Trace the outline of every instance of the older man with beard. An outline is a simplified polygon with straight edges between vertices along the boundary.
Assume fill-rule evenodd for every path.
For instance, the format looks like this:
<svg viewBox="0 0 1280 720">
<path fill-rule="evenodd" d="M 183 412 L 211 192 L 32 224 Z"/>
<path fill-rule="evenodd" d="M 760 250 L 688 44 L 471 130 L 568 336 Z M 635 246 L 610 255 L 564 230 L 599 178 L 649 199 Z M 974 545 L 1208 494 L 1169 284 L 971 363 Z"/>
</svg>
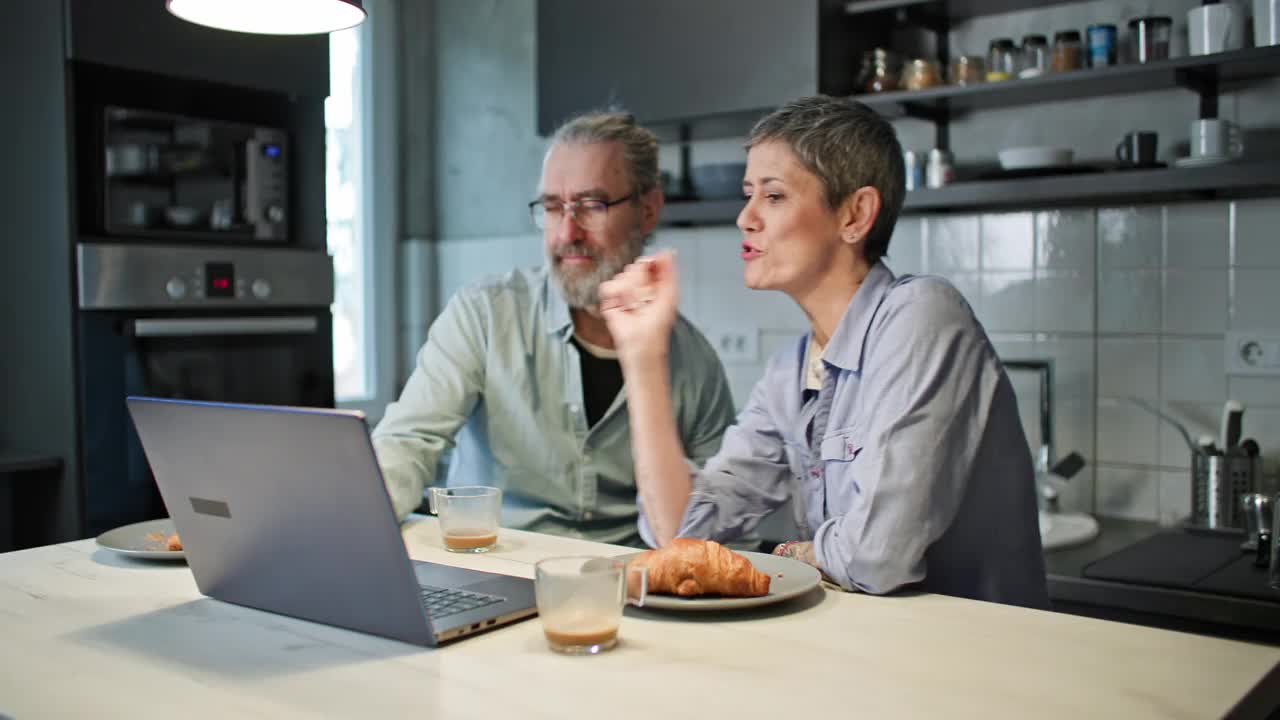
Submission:
<svg viewBox="0 0 1280 720">
<path fill-rule="evenodd" d="M 664 200 L 658 181 L 656 138 L 623 113 L 586 113 L 567 122 L 554 135 L 544 160 L 539 196 L 529 205 L 534 222 L 543 232 L 547 265 L 539 269 L 517 270 L 459 291 L 434 323 L 408 383 L 374 431 L 373 441 L 395 509 L 401 519 L 421 504 L 424 488 L 437 482 L 437 466 L 444 451 L 456 442 L 447 480 L 449 485 L 492 484 L 504 488 L 503 526 L 642 547 L 637 525 L 638 514 L 626 397 L 613 339 L 599 311 L 598 286 L 638 258 L 657 224 Z M 722 366 L 708 341 L 681 317 L 672 328 L 669 355 L 672 400 L 685 457 L 695 469 L 718 450 L 723 431 L 733 420 L 733 404 Z"/>
</svg>

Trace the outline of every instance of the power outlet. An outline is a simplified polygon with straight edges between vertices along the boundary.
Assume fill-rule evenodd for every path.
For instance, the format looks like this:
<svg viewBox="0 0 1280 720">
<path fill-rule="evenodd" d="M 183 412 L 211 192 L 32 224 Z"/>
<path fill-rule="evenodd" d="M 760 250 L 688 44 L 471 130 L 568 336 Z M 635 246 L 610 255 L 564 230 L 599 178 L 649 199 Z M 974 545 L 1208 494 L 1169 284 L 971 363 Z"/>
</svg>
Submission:
<svg viewBox="0 0 1280 720">
<path fill-rule="evenodd" d="M 758 329 L 753 327 L 723 327 L 710 334 L 709 338 L 722 361 L 727 364 L 750 364 L 758 362 Z"/>
<path fill-rule="evenodd" d="M 1227 333 L 1225 343 L 1225 364 L 1228 375 L 1280 375 L 1280 334 L 1274 331 L 1258 332 L 1239 331 Z"/>
</svg>

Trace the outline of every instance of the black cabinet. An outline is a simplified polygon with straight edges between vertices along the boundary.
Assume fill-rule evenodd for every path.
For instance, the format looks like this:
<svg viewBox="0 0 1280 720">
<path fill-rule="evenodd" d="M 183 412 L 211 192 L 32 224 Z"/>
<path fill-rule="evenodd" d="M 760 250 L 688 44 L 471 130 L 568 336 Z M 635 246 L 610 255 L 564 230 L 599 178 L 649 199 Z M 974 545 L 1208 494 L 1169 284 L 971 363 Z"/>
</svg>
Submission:
<svg viewBox="0 0 1280 720">
<path fill-rule="evenodd" d="M 545 135 L 574 113 L 619 102 L 646 124 L 689 121 L 738 113 L 759 113 L 790 99 L 819 92 L 848 93 L 853 71 L 846 34 L 858 30 L 846 23 L 843 3 L 824 0 L 698 0 L 653 0 L 643 3 L 601 2 L 597 0 L 539 0 L 537 20 L 537 87 L 539 132 Z"/>
<path fill-rule="evenodd" d="M 328 35 L 276 36 L 239 33 L 207 28 L 180 19 L 167 12 L 164 0 L 67 0 L 69 13 L 67 51 L 71 59 L 158 74 L 174 74 L 228 85 L 324 98 L 328 95 Z"/>
</svg>

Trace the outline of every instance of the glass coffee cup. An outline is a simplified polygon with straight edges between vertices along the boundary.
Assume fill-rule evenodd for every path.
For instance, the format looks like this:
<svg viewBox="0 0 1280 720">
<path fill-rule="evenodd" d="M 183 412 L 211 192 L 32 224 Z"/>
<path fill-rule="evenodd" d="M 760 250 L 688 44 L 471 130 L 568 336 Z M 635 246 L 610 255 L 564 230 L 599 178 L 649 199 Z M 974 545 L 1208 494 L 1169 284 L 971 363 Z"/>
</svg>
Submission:
<svg viewBox="0 0 1280 720">
<path fill-rule="evenodd" d="M 614 558 L 583 556 L 570 556 L 544 559 L 535 564 L 535 589 L 538 612 L 548 644 L 553 651 L 566 654 L 594 655 L 616 647 L 619 627 L 625 605 L 643 606 L 647 591 L 647 567 L 629 565 L 626 561 Z"/>
<path fill-rule="evenodd" d="M 433 487 L 428 494 L 429 510 L 438 517 L 446 551 L 476 553 L 487 552 L 496 545 L 501 514 L 501 490 L 495 487 L 483 486 L 461 486 L 443 488 Z"/>
</svg>

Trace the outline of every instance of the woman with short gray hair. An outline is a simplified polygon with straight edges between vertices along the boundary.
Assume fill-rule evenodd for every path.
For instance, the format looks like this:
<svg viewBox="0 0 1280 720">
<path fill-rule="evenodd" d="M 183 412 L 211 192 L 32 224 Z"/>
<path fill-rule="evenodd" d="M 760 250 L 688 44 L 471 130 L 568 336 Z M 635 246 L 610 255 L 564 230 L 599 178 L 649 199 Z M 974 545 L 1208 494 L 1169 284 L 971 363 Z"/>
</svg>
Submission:
<svg viewBox="0 0 1280 720">
<path fill-rule="evenodd" d="M 811 330 L 774 355 L 716 455 L 700 470 L 691 473 L 674 429 L 666 344 L 678 302 L 675 260 L 668 252 L 635 263 L 600 288 L 604 314 L 618 349 L 626 383 L 643 536 L 650 545 L 664 546 L 677 536 L 732 540 L 754 529 L 763 517 L 792 499 L 799 535 L 774 551 L 808 563 L 846 590 L 885 594 L 905 587 L 1031 607 L 1048 606 L 1037 519 L 1033 467 L 1011 384 L 980 324 L 960 294 L 942 278 L 895 276 L 884 261 L 904 194 L 902 151 L 890 124 L 856 101 L 820 96 L 795 100 L 758 121 L 746 142 L 745 204 L 739 216 L 744 282 L 752 289 L 784 291 L 805 311 Z"/>
</svg>

